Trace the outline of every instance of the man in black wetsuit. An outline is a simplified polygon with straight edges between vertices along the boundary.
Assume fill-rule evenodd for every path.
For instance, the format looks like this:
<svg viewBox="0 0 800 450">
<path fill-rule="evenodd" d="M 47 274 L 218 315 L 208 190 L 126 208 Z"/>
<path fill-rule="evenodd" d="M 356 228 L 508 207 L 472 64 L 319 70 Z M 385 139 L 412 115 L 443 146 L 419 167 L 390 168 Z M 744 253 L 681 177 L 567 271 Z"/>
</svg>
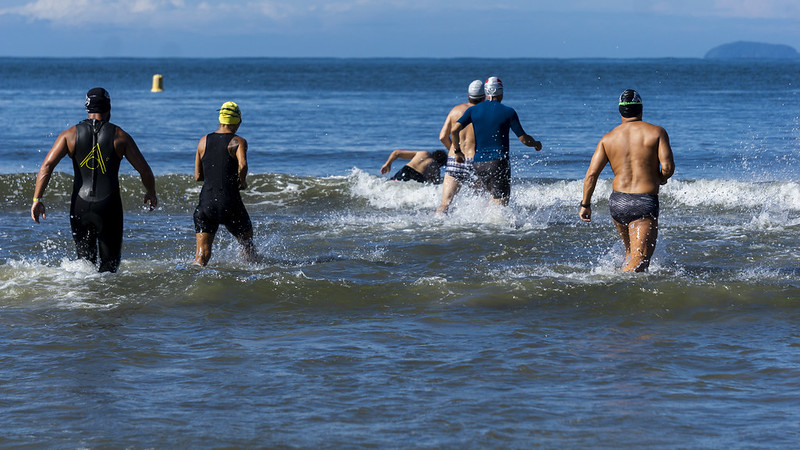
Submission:
<svg viewBox="0 0 800 450">
<path fill-rule="evenodd" d="M 120 264 L 123 227 L 123 210 L 120 195 L 118 173 L 121 160 L 124 156 L 139 173 L 146 190 L 144 202 L 149 204 L 151 211 L 157 204 L 154 174 L 130 135 L 110 122 L 110 97 L 104 88 L 92 88 L 86 95 L 87 119 L 60 133 L 41 166 L 37 176 L 31 211 L 31 218 L 39 224 L 39 217 L 46 218 L 45 209 L 42 199 L 54 169 L 63 157 L 69 155 L 73 162 L 74 179 L 70 213 L 70 224 L 78 256 L 97 265 L 98 246 L 100 258 L 99 272 L 116 272 Z"/>
<path fill-rule="evenodd" d="M 257 257 L 253 240 L 252 224 L 239 192 L 247 187 L 246 178 L 248 169 L 246 156 L 247 148 L 247 140 L 235 134 L 241 123 L 241 111 L 235 102 L 225 102 L 219 111 L 219 126 L 218 130 L 203 137 L 199 142 L 196 153 L 195 170 L 195 180 L 203 182 L 198 205 L 193 216 L 196 234 L 197 246 L 194 264 L 205 266 L 211 257 L 211 250 L 216 233 L 220 224 L 224 225 L 234 236 L 242 246 L 242 253 L 246 261 L 254 262 Z"/>
</svg>

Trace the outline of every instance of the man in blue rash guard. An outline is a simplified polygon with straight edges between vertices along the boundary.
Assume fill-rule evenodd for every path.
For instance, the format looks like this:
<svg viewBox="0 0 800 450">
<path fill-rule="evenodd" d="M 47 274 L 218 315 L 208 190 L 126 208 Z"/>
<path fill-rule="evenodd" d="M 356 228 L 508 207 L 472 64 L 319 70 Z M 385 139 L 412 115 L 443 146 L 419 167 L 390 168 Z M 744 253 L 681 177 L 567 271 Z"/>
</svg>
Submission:
<svg viewBox="0 0 800 450">
<path fill-rule="evenodd" d="M 469 124 L 473 125 L 476 144 L 474 163 L 475 174 L 492 196 L 493 200 L 503 205 L 507 205 L 510 197 L 510 181 L 511 175 L 509 159 L 509 130 L 513 131 L 524 145 L 541 150 L 542 144 L 524 132 L 514 109 L 501 104 L 503 97 L 503 86 L 501 80 L 496 77 L 490 77 L 485 83 L 486 101 L 480 103 L 467 109 L 452 130 L 451 138 L 457 161 L 464 162 L 464 156 L 460 148 L 460 131 Z"/>
<path fill-rule="evenodd" d="M 131 136 L 120 128 L 110 122 L 110 97 L 105 89 L 97 87 L 87 91 L 85 102 L 88 118 L 63 132 L 59 135 L 42 164 L 37 176 L 31 209 L 31 218 L 39 224 L 39 217 L 46 218 L 45 209 L 42 198 L 54 170 L 62 158 L 68 155 L 73 160 L 74 178 L 70 212 L 70 223 L 78 257 L 96 263 L 99 249 L 100 263 L 98 268 L 100 272 L 116 272 L 120 263 L 123 232 L 123 209 L 120 197 L 118 170 L 123 157 L 127 159 L 140 175 L 146 191 L 143 202 L 148 203 L 151 211 L 158 203 L 155 188 L 155 179 L 151 169 Z"/>
</svg>

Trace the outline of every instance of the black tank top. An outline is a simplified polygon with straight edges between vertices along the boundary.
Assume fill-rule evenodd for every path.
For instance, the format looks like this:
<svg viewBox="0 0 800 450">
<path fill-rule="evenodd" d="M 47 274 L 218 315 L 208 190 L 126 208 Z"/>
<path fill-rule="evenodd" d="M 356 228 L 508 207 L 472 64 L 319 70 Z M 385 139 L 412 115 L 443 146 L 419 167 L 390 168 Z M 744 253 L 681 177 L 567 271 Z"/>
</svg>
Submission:
<svg viewBox="0 0 800 450">
<path fill-rule="evenodd" d="M 117 127 L 113 123 L 90 119 L 86 119 L 76 125 L 77 133 L 75 150 L 72 158 L 75 177 L 73 187 L 73 194 L 89 202 L 96 202 L 105 200 L 113 195 L 119 196 L 119 182 L 118 175 L 120 163 L 120 159 L 114 148 L 114 139 Z"/>
<path fill-rule="evenodd" d="M 238 166 L 238 160 L 230 156 L 228 145 L 235 135 L 234 133 L 212 133 L 207 135 L 205 150 L 202 160 L 204 182 L 200 196 L 200 202 L 228 202 L 240 198 L 239 189 Z"/>
</svg>

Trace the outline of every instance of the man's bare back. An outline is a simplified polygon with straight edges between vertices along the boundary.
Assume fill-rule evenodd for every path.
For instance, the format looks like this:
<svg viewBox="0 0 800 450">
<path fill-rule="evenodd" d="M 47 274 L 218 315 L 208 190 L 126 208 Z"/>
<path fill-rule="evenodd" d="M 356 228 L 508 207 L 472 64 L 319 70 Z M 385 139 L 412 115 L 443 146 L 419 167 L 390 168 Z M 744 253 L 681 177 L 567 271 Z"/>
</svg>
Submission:
<svg viewBox="0 0 800 450">
<path fill-rule="evenodd" d="M 658 198 L 659 188 L 674 174 L 674 163 L 668 135 L 662 127 L 642 121 L 642 102 L 637 92 L 627 89 L 620 97 L 619 105 L 622 123 L 602 137 L 597 146 L 586 174 L 579 216 L 582 221 L 591 222 L 591 199 L 599 177 L 606 164 L 610 163 L 614 176 L 612 186 L 614 191 L 609 199 L 609 208 L 616 227 L 625 247 L 626 257 L 625 271 L 643 271 L 648 268 L 657 241 L 659 206 Z"/>
<path fill-rule="evenodd" d="M 660 185 L 665 184 L 667 180 L 672 174 L 672 154 L 667 133 L 662 127 L 645 122 L 638 118 L 624 119 L 624 121 L 601 139 L 597 151 L 605 153 L 614 173 L 613 188 L 616 192 L 658 194 Z M 661 161 L 666 162 L 662 167 Z"/>
<path fill-rule="evenodd" d="M 440 132 L 440 140 L 449 152 L 448 156 L 456 156 L 452 145 L 451 132 L 455 126 L 456 122 L 462 117 L 465 111 L 476 103 L 467 102 L 457 105 L 451 109 L 447 116 L 444 124 Z M 472 124 L 461 130 L 459 134 L 462 152 L 465 158 L 473 158 L 475 153 L 475 139 Z"/>
</svg>

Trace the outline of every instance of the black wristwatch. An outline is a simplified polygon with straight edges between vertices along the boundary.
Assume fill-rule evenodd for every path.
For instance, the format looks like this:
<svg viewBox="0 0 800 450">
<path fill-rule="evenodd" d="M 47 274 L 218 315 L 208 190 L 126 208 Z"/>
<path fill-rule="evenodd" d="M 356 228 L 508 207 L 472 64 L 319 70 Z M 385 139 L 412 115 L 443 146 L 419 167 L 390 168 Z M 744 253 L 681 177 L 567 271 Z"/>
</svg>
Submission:
<svg viewBox="0 0 800 450">
<path fill-rule="evenodd" d="M 591 204 L 589 203 L 583 204 L 585 203 L 580 203 L 580 205 L 583 209 L 584 208 L 590 209 L 591 208 Z"/>
</svg>

